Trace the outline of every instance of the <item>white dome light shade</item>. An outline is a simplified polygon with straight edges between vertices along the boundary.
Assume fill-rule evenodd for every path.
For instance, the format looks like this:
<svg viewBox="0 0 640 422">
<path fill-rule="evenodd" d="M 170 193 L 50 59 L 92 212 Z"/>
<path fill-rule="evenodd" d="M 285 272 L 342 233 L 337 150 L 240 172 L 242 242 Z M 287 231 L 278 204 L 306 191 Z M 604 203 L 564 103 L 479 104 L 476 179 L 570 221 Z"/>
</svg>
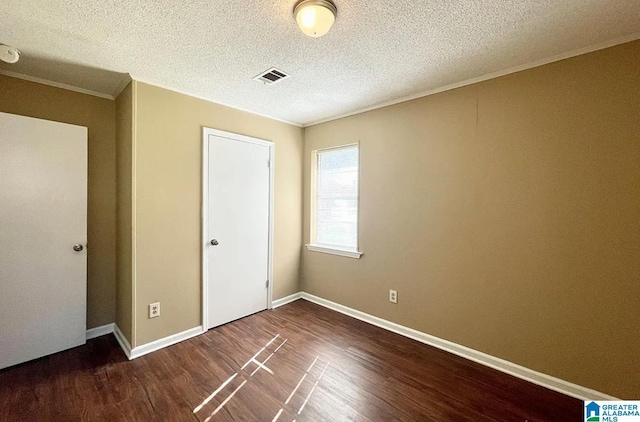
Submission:
<svg viewBox="0 0 640 422">
<path fill-rule="evenodd" d="M 337 10 L 335 6 L 331 1 L 325 0 L 303 0 L 296 5 L 294 9 L 294 16 L 300 28 L 304 34 L 313 37 L 320 37 L 326 34 L 331 28 L 335 21 Z"/>
</svg>

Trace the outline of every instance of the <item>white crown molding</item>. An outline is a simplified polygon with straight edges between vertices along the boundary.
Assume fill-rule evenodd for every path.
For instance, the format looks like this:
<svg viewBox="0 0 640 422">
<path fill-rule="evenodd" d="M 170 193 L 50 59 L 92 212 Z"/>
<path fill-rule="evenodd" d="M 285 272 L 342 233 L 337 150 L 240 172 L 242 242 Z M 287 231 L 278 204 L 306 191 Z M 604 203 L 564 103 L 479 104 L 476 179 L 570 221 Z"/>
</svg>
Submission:
<svg viewBox="0 0 640 422">
<path fill-rule="evenodd" d="M 86 330 L 86 339 L 88 340 L 99 337 L 105 335 L 110 334 L 114 332 L 114 329 L 115 323 L 111 323 L 109 324 L 108 324 Z"/>
<path fill-rule="evenodd" d="M 424 97 L 451 90 L 492 79 L 559 61 L 611 47 L 640 39 L 640 32 L 633 34 L 590 46 L 557 55 L 543 59 L 476 77 L 462 81 L 439 87 L 408 96 L 380 103 L 353 111 L 301 125 L 305 128 L 360 114 Z"/>
<path fill-rule="evenodd" d="M 186 91 L 174 88 L 158 83 L 140 78 L 134 75 L 131 75 L 132 79 L 136 81 L 167 90 L 195 98 L 219 105 L 265 118 L 298 127 L 305 127 L 301 124 L 260 113 L 239 107 L 220 102 L 213 99 Z"/>
<path fill-rule="evenodd" d="M 282 306 L 295 301 L 303 297 L 301 292 L 298 292 L 293 294 L 279 299 L 273 300 L 272 305 L 272 309 Z"/>
<path fill-rule="evenodd" d="M 114 100 L 117 99 L 117 98 L 128 85 L 132 80 L 131 76 L 127 73 L 127 77 L 123 79 L 121 83 L 117 88 L 112 96 Z"/>
<path fill-rule="evenodd" d="M 0 74 L 7 76 L 32 82 L 46 85 L 67 90 L 89 95 L 111 100 L 116 99 L 110 95 L 65 84 L 40 78 L 27 75 L 3 69 L 0 69 Z"/>
<path fill-rule="evenodd" d="M 600 50 L 640 39 L 640 31 L 623 37 L 557 55 L 473 78 L 392 100 L 380 103 L 367 107 L 304 124 L 297 123 L 220 102 L 210 98 L 174 88 L 129 74 L 129 79 L 125 79 L 115 92 L 111 95 L 27 75 L 11 71 L 0 69 L 0 74 L 33 82 L 94 96 L 107 99 L 115 100 L 132 79 L 147 84 L 237 110 L 298 127 L 305 128 L 360 114 L 371 111 L 454 89 L 514 73 Z"/>
<path fill-rule="evenodd" d="M 620 400 L 615 397 L 566 381 L 487 354 L 413 329 L 371 315 L 307 293 L 302 292 L 302 299 L 309 301 L 376 326 L 412 339 L 448 352 L 491 368 L 563 394 L 582 400 Z"/>
</svg>

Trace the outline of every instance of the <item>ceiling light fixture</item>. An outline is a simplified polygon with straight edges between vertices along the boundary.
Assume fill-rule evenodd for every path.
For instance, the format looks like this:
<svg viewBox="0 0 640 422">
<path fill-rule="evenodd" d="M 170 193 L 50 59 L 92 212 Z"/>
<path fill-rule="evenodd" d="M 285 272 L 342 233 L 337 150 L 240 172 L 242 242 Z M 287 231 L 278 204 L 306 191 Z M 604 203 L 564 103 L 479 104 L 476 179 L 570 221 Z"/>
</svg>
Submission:
<svg viewBox="0 0 640 422">
<path fill-rule="evenodd" d="M 7 45 L 0 44 L 0 60 L 7 63 L 12 64 L 17 63 L 20 57 L 20 52 L 16 49 Z"/>
<path fill-rule="evenodd" d="M 301 0 L 295 6 L 293 12 L 294 17 L 303 33 L 312 37 L 320 37 L 326 34 L 331 28 L 335 21 L 337 13 L 337 9 L 334 3 L 329 0 Z"/>
</svg>

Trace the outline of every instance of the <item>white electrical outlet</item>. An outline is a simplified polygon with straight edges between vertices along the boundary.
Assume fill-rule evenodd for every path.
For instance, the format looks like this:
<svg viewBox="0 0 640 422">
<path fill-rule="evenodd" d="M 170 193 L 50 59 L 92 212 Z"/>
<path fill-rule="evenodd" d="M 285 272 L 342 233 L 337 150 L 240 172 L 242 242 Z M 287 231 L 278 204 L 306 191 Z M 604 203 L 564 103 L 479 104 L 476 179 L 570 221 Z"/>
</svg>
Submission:
<svg viewBox="0 0 640 422">
<path fill-rule="evenodd" d="M 160 316 L 160 303 L 158 302 L 154 303 L 149 304 L 149 317 L 150 319 L 153 318 Z"/>
<path fill-rule="evenodd" d="M 397 303 L 398 298 L 397 297 L 397 291 L 395 290 L 390 290 L 389 293 L 389 301 L 393 303 Z"/>
</svg>

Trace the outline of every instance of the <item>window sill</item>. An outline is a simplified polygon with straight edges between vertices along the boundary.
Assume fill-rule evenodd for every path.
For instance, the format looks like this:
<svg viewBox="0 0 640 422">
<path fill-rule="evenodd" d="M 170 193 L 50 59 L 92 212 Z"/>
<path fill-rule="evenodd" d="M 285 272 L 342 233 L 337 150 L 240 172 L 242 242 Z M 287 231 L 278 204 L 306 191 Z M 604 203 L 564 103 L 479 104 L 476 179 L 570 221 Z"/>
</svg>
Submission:
<svg viewBox="0 0 640 422">
<path fill-rule="evenodd" d="M 309 251 L 319 252 L 324 253 L 347 257 L 355 259 L 359 259 L 363 254 L 362 252 L 345 250 L 344 249 L 332 248 L 331 247 L 308 244 L 306 246 Z"/>
</svg>

